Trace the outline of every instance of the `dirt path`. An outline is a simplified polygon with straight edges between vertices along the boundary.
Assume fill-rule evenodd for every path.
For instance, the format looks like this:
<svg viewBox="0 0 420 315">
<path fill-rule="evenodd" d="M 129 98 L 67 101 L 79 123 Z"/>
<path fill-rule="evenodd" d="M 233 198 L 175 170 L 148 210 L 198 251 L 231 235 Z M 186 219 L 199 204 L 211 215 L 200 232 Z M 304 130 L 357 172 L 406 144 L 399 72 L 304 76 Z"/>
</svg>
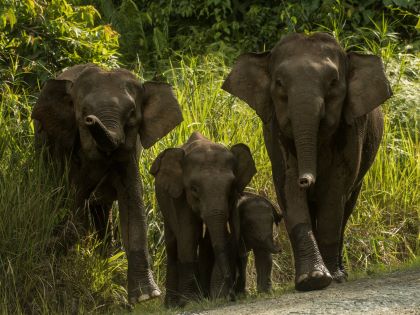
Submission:
<svg viewBox="0 0 420 315">
<path fill-rule="evenodd" d="M 335 284 L 322 291 L 317 291 L 302 293 L 287 293 L 277 298 L 254 301 L 250 303 L 233 305 L 217 309 L 203 312 L 199 314 L 221 314 L 225 315 L 250 314 L 254 315 L 259 314 L 269 315 L 274 314 L 383 314 L 420 314 L 420 269 L 414 269 L 400 272 L 396 272 L 380 277 L 360 279 L 339 285 Z"/>
</svg>

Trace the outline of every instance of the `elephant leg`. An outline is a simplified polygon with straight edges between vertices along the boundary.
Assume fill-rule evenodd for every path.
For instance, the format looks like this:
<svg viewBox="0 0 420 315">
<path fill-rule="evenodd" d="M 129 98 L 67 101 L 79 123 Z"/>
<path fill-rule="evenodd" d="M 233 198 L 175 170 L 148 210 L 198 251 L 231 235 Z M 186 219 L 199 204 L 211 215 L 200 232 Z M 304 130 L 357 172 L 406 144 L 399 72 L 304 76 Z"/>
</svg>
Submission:
<svg viewBox="0 0 420 315">
<path fill-rule="evenodd" d="M 174 307 L 178 306 L 179 301 L 178 288 L 178 277 L 177 254 L 177 242 L 174 234 L 167 226 L 166 222 L 164 231 L 165 235 L 165 242 L 167 258 L 166 267 L 166 288 L 165 303 L 164 301 L 166 307 Z"/>
<path fill-rule="evenodd" d="M 299 187 L 298 182 L 297 162 L 296 158 L 290 151 L 286 149 L 289 145 L 286 140 L 281 138 L 276 121 L 274 118 L 271 124 L 264 125 L 264 138 L 268 153 L 272 162 L 272 173 L 278 202 L 284 213 L 284 218 L 286 227 L 293 250 L 295 265 L 295 288 L 300 291 L 316 290 L 324 288 L 331 283 L 332 278 L 324 263 L 320 253 L 313 233 L 307 198 L 307 191 Z"/>
<path fill-rule="evenodd" d="M 338 265 L 339 263 L 339 268 L 341 271 L 345 276 L 347 278 L 348 275 L 345 269 L 343 262 L 343 249 L 345 228 L 349 218 L 354 209 L 359 195 L 361 190 L 362 184 L 361 182 L 354 190 L 351 195 L 349 200 L 346 202 L 344 212 L 343 220 L 341 228 L 340 239 L 339 258 Z"/>
<path fill-rule="evenodd" d="M 146 216 L 142 196 L 142 187 L 138 167 L 138 160 L 133 154 L 128 161 L 116 169 L 115 178 L 119 205 L 121 229 L 124 247 L 127 253 L 128 265 L 128 270 L 127 274 L 128 280 L 128 297 L 131 304 L 144 300 L 160 296 L 161 293 L 153 278 L 153 275 L 150 266 L 151 265 L 147 241 L 147 227 Z"/>
<path fill-rule="evenodd" d="M 257 291 L 261 293 L 266 293 L 271 291 L 272 287 L 271 277 L 272 265 L 272 256 L 270 252 L 264 249 L 255 248 L 254 250 L 255 264 L 257 276 Z"/>
<path fill-rule="evenodd" d="M 237 260 L 237 264 L 238 276 L 236 282 L 235 288 L 235 292 L 239 294 L 246 294 L 246 272 L 248 260 L 248 256 L 249 256 L 244 244 L 241 244 L 240 247 L 239 254 Z"/>
<path fill-rule="evenodd" d="M 200 236 L 199 245 L 199 266 L 200 288 L 203 297 L 210 297 L 210 290 L 211 274 L 214 263 L 215 265 L 215 260 L 212 246 L 210 238 L 208 231 L 203 239 Z"/>
<path fill-rule="evenodd" d="M 317 232 L 316 237 L 320 251 L 325 263 L 335 282 L 341 282 L 345 281 L 345 276 L 339 267 L 339 260 L 342 237 L 344 212 L 344 196 L 337 192 L 332 191 L 324 195 L 318 206 L 317 221 Z"/>
<path fill-rule="evenodd" d="M 178 288 L 180 296 L 179 301 L 179 306 L 184 306 L 188 301 L 197 299 L 199 290 L 198 263 L 197 251 L 199 236 L 199 229 L 201 228 L 200 221 L 195 216 L 190 213 L 189 209 L 183 209 L 179 214 L 178 218 L 179 228 L 177 235 L 178 270 L 179 283 Z"/>
<path fill-rule="evenodd" d="M 93 204 L 89 205 L 89 209 L 93 220 L 94 225 L 98 235 L 98 238 L 106 244 L 109 244 L 112 239 L 112 231 L 110 231 L 111 227 L 109 216 L 111 211 L 112 204 Z"/>
</svg>

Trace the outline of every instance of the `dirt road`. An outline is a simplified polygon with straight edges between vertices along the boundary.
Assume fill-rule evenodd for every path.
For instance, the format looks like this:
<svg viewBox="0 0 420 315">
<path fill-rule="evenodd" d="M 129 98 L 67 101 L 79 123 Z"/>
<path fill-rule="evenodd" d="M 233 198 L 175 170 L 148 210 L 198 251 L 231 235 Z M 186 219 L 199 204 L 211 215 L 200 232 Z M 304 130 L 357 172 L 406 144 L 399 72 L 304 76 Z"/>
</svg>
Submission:
<svg viewBox="0 0 420 315">
<path fill-rule="evenodd" d="M 420 314 L 420 268 L 398 272 L 396 272 L 383 276 L 371 278 L 366 278 L 348 282 L 344 284 L 335 284 L 322 291 L 317 291 L 302 293 L 288 293 L 276 298 L 254 301 L 250 303 L 238 304 L 199 313 L 212 315 L 221 314 L 225 315 L 250 314 L 254 315 L 259 314 L 269 315 L 274 314 L 388 314 Z"/>
</svg>

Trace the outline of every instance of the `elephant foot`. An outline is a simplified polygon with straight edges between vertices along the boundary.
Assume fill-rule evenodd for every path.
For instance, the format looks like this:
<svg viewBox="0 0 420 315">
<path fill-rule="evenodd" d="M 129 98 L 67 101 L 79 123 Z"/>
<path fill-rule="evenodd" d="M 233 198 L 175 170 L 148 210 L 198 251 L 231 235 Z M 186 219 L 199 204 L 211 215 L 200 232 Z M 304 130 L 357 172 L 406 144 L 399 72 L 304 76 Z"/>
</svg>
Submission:
<svg viewBox="0 0 420 315">
<path fill-rule="evenodd" d="M 303 273 L 296 275 L 295 282 L 295 286 L 296 290 L 301 291 L 309 291 L 322 289 L 328 286 L 332 282 L 332 277 L 326 268 L 322 268 L 322 266 L 318 266 L 313 270 L 308 273 Z"/>
<path fill-rule="evenodd" d="M 347 276 L 342 270 L 338 269 L 334 270 L 336 271 L 331 272 L 332 277 L 334 282 L 339 283 L 343 283 L 347 281 Z"/>
<path fill-rule="evenodd" d="M 178 297 L 172 294 L 168 294 L 168 292 L 165 297 L 164 304 L 166 308 L 173 308 L 178 307 L 180 306 L 180 302 Z"/>
<path fill-rule="evenodd" d="M 292 245 L 294 254 L 296 275 L 295 276 L 295 288 L 299 291 L 307 291 L 323 289 L 331 283 L 332 277 L 328 270 L 325 266 L 317 245 L 310 224 L 299 224 L 295 226 L 290 234 L 290 238 Z"/>
<path fill-rule="evenodd" d="M 339 244 L 324 244 L 320 243 L 319 246 L 320 251 L 325 263 L 325 264 L 329 271 L 332 277 L 334 282 L 339 283 L 344 283 L 347 279 L 347 274 L 341 262 L 342 260 L 339 254 Z"/>
<path fill-rule="evenodd" d="M 272 292 L 272 288 L 271 285 L 269 286 L 257 287 L 257 292 L 260 293 L 264 293 L 268 294 Z"/>
<path fill-rule="evenodd" d="M 140 302 L 155 298 L 160 296 L 161 292 L 154 280 L 152 272 L 149 267 L 147 251 L 130 251 L 128 255 L 128 299 L 130 304 L 134 304 Z"/>
<path fill-rule="evenodd" d="M 197 277 L 198 271 L 198 262 L 189 262 L 185 263 L 178 263 L 178 271 L 179 287 L 178 285 L 179 293 L 179 299 L 178 306 L 183 307 L 190 301 L 198 300 L 199 296 L 199 282 Z"/>
</svg>

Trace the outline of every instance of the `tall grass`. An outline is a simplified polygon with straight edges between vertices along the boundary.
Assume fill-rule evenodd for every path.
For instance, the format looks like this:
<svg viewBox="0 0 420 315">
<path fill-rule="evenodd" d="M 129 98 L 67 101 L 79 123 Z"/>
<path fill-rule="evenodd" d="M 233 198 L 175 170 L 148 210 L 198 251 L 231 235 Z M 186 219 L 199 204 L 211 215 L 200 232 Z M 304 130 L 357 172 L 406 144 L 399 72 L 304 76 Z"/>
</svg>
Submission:
<svg viewBox="0 0 420 315">
<path fill-rule="evenodd" d="M 12 74 L 17 81 L 1 82 L 2 96 L 0 106 L 0 313 L 51 313 L 100 312 L 115 310 L 116 305 L 125 303 L 125 274 L 127 265 L 124 253 L 118 252 L 108 258 L 101 257 L 96 249 L 100 245 L 92 235 L 87 236 L 65 255 L 58 255 L 53 251 L 55 228 L 70 211 L 73 200 L 67 193 L 67 182 L 33 153 L 33 129 L 28 117 L 35 99 L 19 81 L 19 74 Z M 349 270 L 367 270 L 374 264 L 398 264 L 419 256 L 419 183 L 420 179 L 418 125 L 419 74 L 415 64 L 418 60 L 416 56 L 402 55 L 389 60 L 387 71 L 391 77 L 395 96 L 383 107 L 386 114 L 385 135 L 374 165 L 367 175 L 356 209 L 348 225 L 346 236 L 345 262 Z M 170 66 L 164 74 L 174 87 L 183 112 L 184 122 L 153 147 L 141 153 L 140 170 L 144 184 L 144 195 L 149 224 L 149 243 L 153 259 L 155 276 L 163 289 L 165 259 L 162 220 L 155 201 L 153 179 L 148 170 L 155 157 L 166 148 L 182 145 L 194 130 L 198 130 L 207 137 L 228 146 L 241 142 L 250 146 L 258 171 L 248 188 L 276 200 L 271 177 L 271 166 L 264 144 L 260 120 L 246 104 L 222 91 L 220 86 L 229 69 L 220 60 L 209 57 L 185 58 Z M 275 257 L 273 277 L 276 288 L 286 284 L 294 277 L 290 247 L 283 225 L 277 233 L 285 250 Z M 159 301 L 138 306 L 139 312 L 159 310 Z M 251 291 L 255 288 L 253 272 L 250 268 Z"/>
</svg>

